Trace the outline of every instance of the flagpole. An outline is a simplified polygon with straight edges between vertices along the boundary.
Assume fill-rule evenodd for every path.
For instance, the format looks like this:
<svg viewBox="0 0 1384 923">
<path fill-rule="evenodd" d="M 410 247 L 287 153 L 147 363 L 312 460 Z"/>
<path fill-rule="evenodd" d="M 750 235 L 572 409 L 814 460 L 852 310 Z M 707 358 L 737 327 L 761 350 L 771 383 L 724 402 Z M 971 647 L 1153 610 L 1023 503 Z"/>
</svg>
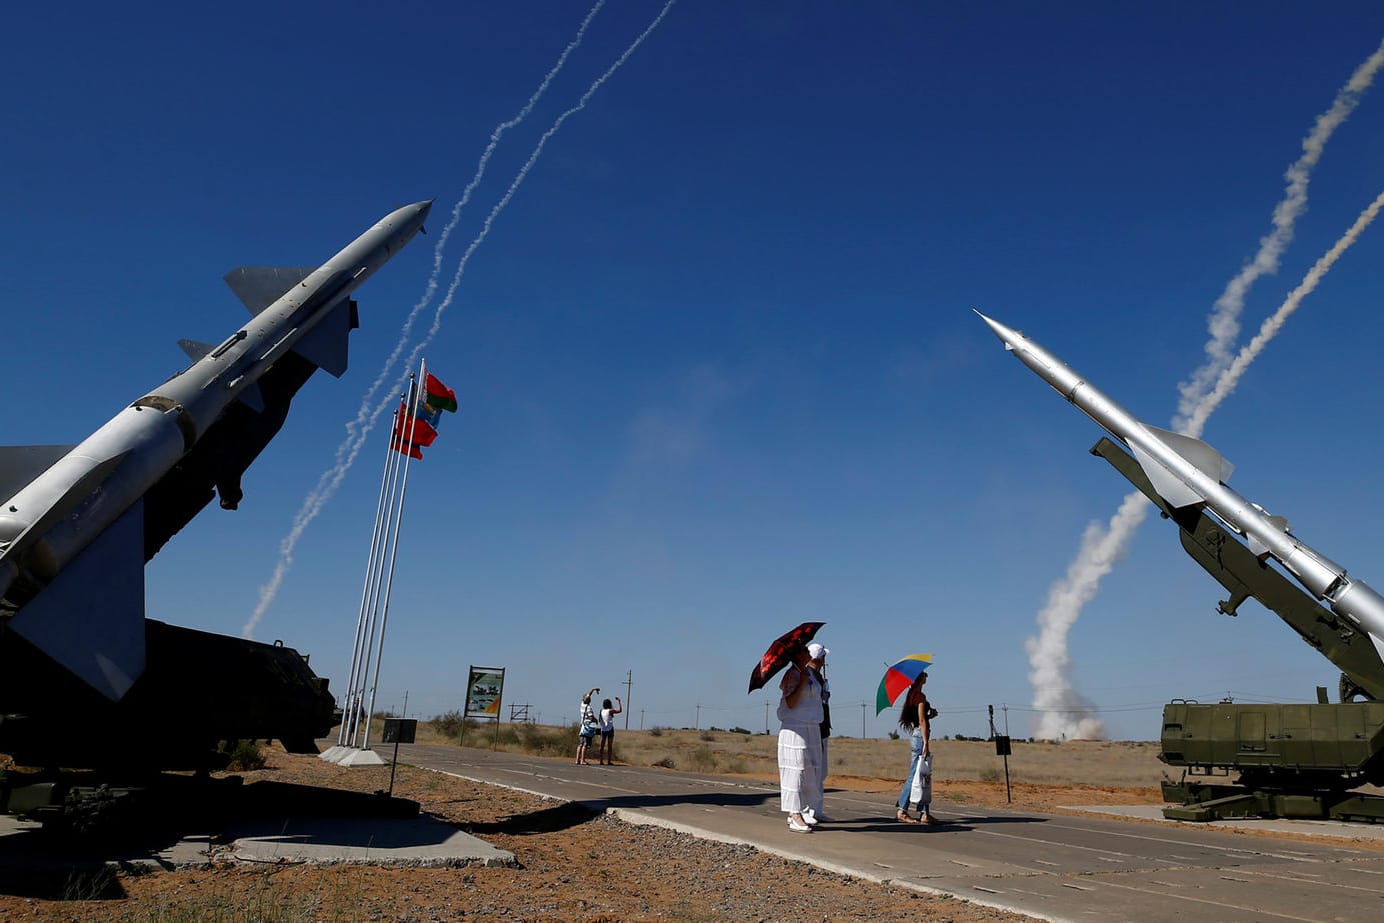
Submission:
<svg viewBox="0 0 1384 923">
<path fill-rule="evenodd" d="M 347 729 L 351 729 L 350 738 L 353 743 L 358 716 L 358 702 L 355 693 L 359 674 L 364 627 L 366 623 L 367 605 L 371 595 L 378 545 L 382 530 L 382 523 L 386 500 L 392 449 L 391 444 L 387 442 L 375 517 L 367 561 L 365 579 L 363 583 L 353 646 L 353 656 L 346 688 L 343 716 L 338 743 L 345 747 L 348 738 Z M 394 417 L 396 426 L 403 404 L 401 396 L 400 409 L 396 409 Z M 391 443 L 394 426 L 391 426 Z"/>
<path fill-rule="evenodd" d="M 362 665 L 357 688 L 357 706 L 361 714 L 357 720 L 354 732 L 357 737 L 364 737 L 359 743 L 353 739 L 352 745 L 363 749 L 368 747 L 368 731 L 373 712 L 373 690 L 378 684 L 371 671 L 371 661 L 379 639 L 380 610 L 383 596 L 383 576 L 390 544 L 389 527 L 398 507 L 397 485 L 402 464 L 406 461 L 392 451 L 401 433 L 395 431 L 391 436 L 391 453 L 387 466 L 388 477 L 387 500 L 380 521 L 381 531 L 371 575 L 371 596 L 362 652 Z M 402 427 L 403 415 L 413 385 L 410 380 L 410 389 L 401 395 L 399 423 Z"/>
<path fill-rule="evenodd" d="M 375 684 L 371 690 L 370 709 L 369 714 L 373 715 L 378 687 L 392 588 L 392 580 L 395 568 L 409 470 L 417 425 L 417 415 L 410 412 L 408 439 L 405 446 L 408 450 L 404 455 L 398 498 L 397 510 L 394 519 L 394 530 L 389 549 L 389 564 L 384 586 L 383 603 L 380 620 L 379 644 L 376 653 L 374 676 Z M 425 360 L 421 363 L 418 377 L 410 382 L 408 407 L 412 409 L 416 405 L 419 385 L 425 381 Z M 362 749 L 369 747 L 370 724 L 367 718 Z"/>
</svg>

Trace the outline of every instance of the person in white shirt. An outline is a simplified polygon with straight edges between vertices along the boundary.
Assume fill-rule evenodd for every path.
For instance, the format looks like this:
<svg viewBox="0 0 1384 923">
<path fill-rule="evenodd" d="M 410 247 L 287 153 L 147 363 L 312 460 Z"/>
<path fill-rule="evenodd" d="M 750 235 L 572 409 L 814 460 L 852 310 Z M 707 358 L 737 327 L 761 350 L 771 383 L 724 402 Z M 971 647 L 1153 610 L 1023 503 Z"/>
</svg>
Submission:
<svg viewBox="0 0 1384 923">
<path fill-rule="evenodd" d="M 600 732 L 600 743 L 598 749 L 598 763 L 606 765 L 613 765 L 613 751 L 614 715 L 622 713 L 623 707 L 619 696 L 616 696 L 614 706 L 609 698 L 605 699 L 599 716 Z"/>
</svg>

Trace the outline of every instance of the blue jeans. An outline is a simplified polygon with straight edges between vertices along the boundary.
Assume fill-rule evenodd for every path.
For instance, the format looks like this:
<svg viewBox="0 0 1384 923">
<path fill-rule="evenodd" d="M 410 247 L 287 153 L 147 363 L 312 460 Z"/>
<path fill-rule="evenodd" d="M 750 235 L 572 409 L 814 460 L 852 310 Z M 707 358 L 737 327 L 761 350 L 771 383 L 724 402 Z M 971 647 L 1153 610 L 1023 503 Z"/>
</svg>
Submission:
<svg viewBox="0 0 1384 923">
<path fill-rule="evenodd" d="M 921 729 L 914 729 L 910 737 L 911 751 L 911 760 L 909 770 L 904 782 L 897 804 L 899 810 L 906 811 L 910 800 L 912 781 L 922 757 L 923 747 L 923 739 Z"/>
</svg>

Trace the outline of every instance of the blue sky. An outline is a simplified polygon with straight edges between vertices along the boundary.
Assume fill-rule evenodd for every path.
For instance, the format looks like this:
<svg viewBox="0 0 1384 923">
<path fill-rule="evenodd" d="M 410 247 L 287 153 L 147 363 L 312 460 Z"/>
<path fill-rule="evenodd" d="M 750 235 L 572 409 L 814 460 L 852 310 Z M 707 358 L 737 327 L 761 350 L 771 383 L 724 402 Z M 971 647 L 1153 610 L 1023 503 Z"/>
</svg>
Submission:
<svg viewBox="0 0 1384 923">
<path fill-rule="evenodd" d="M 683 1 L 549 142 L 471 257 L 426 358 L 463 404 L 413 471 L 378 704 L 425 717 L 459 706 L 468 664 L 508 667 L 505 698 L 549 722 L 574 719 L 578 694 L 597 684 L 610 696 L 633 674 L 631 725 L 765 727 L 770 692 L 745 695 L 746 677 L 766 642 L 801 620 L 824 620 L 839 732 L 882 736 L 893 721 L 867 707 L 886 661 L 930 651 L 939 733 L 985 734 L 988 703 L 1023 737 L 1034 722 L 1025 640 L 1088 523 L 1110 517 L 1128 485 L 1086 450 L 1102 433 L 1005 353 L 970 308 L 1026 331 L 1143 419 L 1166 426 L 1181 382 L 1200 361 L 1211 304 L 1257 248 L 1312 123 L 1384 37 L 1384 7 L 1368 4 L 745 3 Z M 516 117 L 591 8 L 571 2 L 330 4 L 240 4 L 233 15 L 167 4 L 32 6 L 10 12 L 1 42 L 6 130 L 0 144 L 0 310 L 6 322 L 0 422 L 7 444 L 73 443 L 185 364 L 177 338 L 217 342 L 241 324 L 244 311 L 218 277 L 237 265 L 320 263 L 396 205 L 436 197 L 430 229 L 358 291 L 362 318 L 344 380 L 318 373 L 299 396 L 285 428 L 248 473 L 240 511 L 206 510 L 146 568 L 150 617 L 239 635 L 279 559 L 279 546 L 425 291 L 439 235 L 498 125 Z M 1231 484 L 1362 579 L 1384 588 L 1384 495 L 1377 487 L 1382 226 L 1364 232 L 1244 377 L 1204 433 L 1238 468 Z M 1117 738 L 1156 738 L 1161 704 L 1174 697 L 1309 701 L 1337 672 L 1257 603 L 1233 620 L 1213 613 L 1220 588 L 1179 549 L 1172 526 L 1149 520 L 1070 633 L 1071 679 Z M 255 635 L 299 647 L 339 691 L 345 683 L 383 451 L 382 428 L 295 548 L 293 565 Z M 1384 87 L 1373 87 L 1327 145 L 1281 268 L 1250 291 L 1243 320 L 1253 330 L 1384 187 Z M 662 4 L 608 0 L 531 115 L 503 135 L 441 258 L 443 286 L 543 134 L 649 25 Z"/>
</svg>

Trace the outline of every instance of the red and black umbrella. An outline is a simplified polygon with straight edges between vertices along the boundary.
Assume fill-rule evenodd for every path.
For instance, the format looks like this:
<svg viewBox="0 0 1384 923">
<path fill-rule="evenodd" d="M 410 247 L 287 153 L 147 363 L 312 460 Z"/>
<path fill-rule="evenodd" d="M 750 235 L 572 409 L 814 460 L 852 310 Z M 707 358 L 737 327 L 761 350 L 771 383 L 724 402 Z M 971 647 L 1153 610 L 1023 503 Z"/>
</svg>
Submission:
<svg viewBox="0 0 1384 923">
<path fill-rule="evenodd" d="M 752 692 L 762 687 L 780 670 L 791 662 L 797 649 L 804 648 L 825 622 L 804 622 L 775 640 L 767 649 L 751 673 L 748 692 Z"/>
</svg>

